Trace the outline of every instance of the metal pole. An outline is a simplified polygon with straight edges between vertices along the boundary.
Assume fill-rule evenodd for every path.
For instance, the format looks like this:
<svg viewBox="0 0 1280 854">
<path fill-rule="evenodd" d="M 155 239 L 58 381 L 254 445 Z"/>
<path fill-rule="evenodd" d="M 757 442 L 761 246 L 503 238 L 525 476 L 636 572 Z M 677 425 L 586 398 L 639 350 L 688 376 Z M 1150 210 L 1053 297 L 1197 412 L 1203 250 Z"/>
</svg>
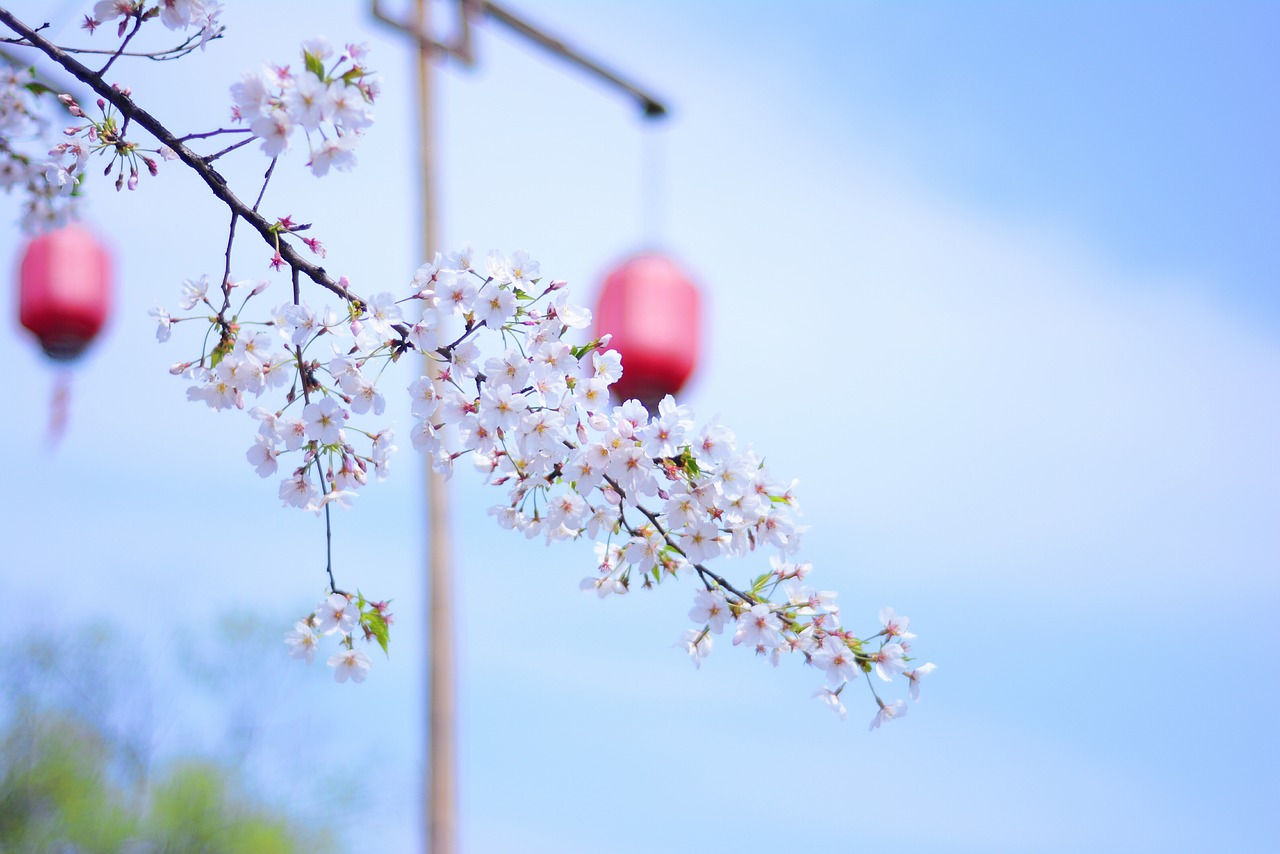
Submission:
<svg viewBox="0 0 1280 854">
<path fill-rule="evenodd" d="M 443 477 L 433 471 L 429 456 L 425 458 L 428 546 L 428 759 L 425 779 L 426 850 L 431 854 L 453 854 L 456 850 L 456 706 L 454 640 L 446 486 Z M 419 110 L 419 158 L 421 205 L 421 258 L 428 261 L 439 247 L 433 146 L 432 47 L 419 40 L 417 54 Z M 429 0 L 416 0 L 417 32 L 428 33 Z M 436 377 L 436 361 L 426 357 L 427 370 Z"/>
<path fill-rule="evenodd" d="M 446 485 L 443 477 L 434 472 L 428 457 L 425 468 L 427 498 L 428 650 L 428 738 L 423 807 L 428 854 L 455 854 L 457 830 L 456 776 L 456 677 Z M 385 12 L 379 0 L 372 1 L 374 19 L 413 36 L 416 44 L 419 109 L 419 165 L 421 184 L 421 258 L 430 260 L 439 247 L 433 144 L 432 64 L 435 58 L 455 57 L 469 64 L 474 62 L 469 16 L 482 14 L 506 26 L 565 61 L 636 100 L 649 120 L 666 116 L 666 107 L 650 94 L 571 47 L 488 0 L 459 0 L 458 33 L 445 44 L 430 37 L 429 0 L 415 0 L 416 15 L 413 24 L 396 20 Z M 428 357 L 425 369 L 438 382 L 437 363 Z"/>
</svg>

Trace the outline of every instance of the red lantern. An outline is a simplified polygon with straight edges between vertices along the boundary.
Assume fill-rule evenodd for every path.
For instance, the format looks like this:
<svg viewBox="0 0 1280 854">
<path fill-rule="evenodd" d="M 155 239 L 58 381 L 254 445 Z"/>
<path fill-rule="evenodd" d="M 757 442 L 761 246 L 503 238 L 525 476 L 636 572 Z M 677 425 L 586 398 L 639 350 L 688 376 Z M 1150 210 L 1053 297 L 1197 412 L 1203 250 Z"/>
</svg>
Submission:
<svg viewBox="0 0 1280 854">
<path fill-rule="evenodd" d="M 647 254 L 631 258 L 606 277 L 594 316 L 596 336 L 612 333 L 610 345 L 622 355 L 623 376 L 612 388 L 620 399 L 637 399 L 653 413 L 662 397 L 679 391 L 693 372 L 698 354 L 700 326 L 700 298 L 697 288 L 670 259 L 657 255 Z"/>
<path fill-rule="evenodd" d="M 20 323 L 37 336 L 45 353 L 56 360 L 69 361 L 80 355 L 103 327 L 109 310 L 111 282 L 110 260 L 106 250 L 88 230 L 75 225 L 71 225 L 35 238 L 29 243 L 21 263 L 20 274 Z"/>
</svg>

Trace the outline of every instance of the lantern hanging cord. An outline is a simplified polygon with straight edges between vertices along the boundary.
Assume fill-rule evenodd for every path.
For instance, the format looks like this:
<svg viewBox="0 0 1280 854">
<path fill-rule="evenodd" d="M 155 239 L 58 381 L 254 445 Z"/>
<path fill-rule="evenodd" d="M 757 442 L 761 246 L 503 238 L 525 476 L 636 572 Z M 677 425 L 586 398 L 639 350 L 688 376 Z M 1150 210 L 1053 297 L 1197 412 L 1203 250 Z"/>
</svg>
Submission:
<svg viewBox="0 0 1280 854">
<path fill-rule="evenodd" d="M 641 130 L 641 159 L 640 178 L 642 239 L 646 249 L 656 249 L 661 245 L 666 223 L 667 152 L 665 127 L 647 123 Z"/>
</svg>

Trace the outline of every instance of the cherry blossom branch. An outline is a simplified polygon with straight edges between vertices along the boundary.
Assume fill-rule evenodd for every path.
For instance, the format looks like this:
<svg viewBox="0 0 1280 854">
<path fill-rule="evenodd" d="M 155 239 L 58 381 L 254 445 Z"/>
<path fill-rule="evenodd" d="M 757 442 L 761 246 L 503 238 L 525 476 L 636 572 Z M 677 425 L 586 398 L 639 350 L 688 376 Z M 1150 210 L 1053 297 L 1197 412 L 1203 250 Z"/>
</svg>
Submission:
<svg viewBox="0 0 1280 854">
<path fill-rule="evenodd" d="M 226 178 L 210 166 L 206 159 L 194 153 L 147 111 L 140 107 L 122 90 L 106 83 L 101 72 L 92 71 L 62 49 L 40 36 L 38 32 L 21 21 L 5 8 L 0 7 L 0 22 L 22 36 L 29 45 L 41 51 L 75 78 L 88 86 L 100 97 L 114 105 L 124 115 L 142 127 L 196 173 L 216 197 L 253 227 L 269 245 L 277 249 L 277 237 L 272 223 L 241 201 L 229 187 Z M 348 302 L 366 302 L 362 298 L 328 275 L 324 268 L 305 259 L 291 246 L 282 242 L 278 248 L 284 262 L 305 275 L 316 284 L 332 292 Z"/>
<path fill-rule="evenodd" d="M 826 672 L 827 687 L 814 694 L 843 716 L 842 690 L 873 669 L 884 682 L 905 675 L 913 700 L 932 663 L 910 669 L 908 620 L 882 608 L 883 631 L 865 640 L 842 626 L 834 594 L 802 586 L 811 565 L 794 560 L 801 533 L 791 488 L 771 477 L 754 450 L 737 450 L 733 433 L 715 418 L 698 428 L 692 410 L 666 396 L 652 413 L 634 399 L 609 409 L 609 389 L 622 375 L 621 355 L 607 348 L 607 335 L 573 347 L 565 333 L 590 326 L 590 312 L 570 303 L 564 281 L 544 285 L 528 253 L 490 253 L 479 273 L 469 249 L 423 264 L 412 277 L 413 293 L 402 299 L 385 292 L 364 300 L 297 252 L 291 236 L 324 258 L 320 241 L 299 236 L 309 225 L 258 213 L 277 161 L 297 125 L 309 132 L 329 121 L 335 130 L 308 140 L 314 174 L 353 166 L 352 144 L 369 121 L 376 84 L 364 81 L 363 49 L 352 46 L 326 71 L 327 44 L 303 45 L 305 72 L 246 75 L 232 89 L 234 117 L 251 125 L 247 132 L 224 128 L 179 138 L 103 76 L 123 54 L 145 17 L 136 3 L 116 34 L 125 38 L 96 73 L 0 8 L 1 22 L 98 94 L 102 119 L 90 119 L 69 94 L 58 98 L 84 124 L 67 132 L 86 141 L 62 144 L 56 153 L 78 159 L 69 169 L 54 162 L 44 173 L 48 185 L 75 186 L 85 157 L 103 153 L 121 164 L 115 186 L 136 185 L 142 161 L 154 176 L 157 164 L 123 135 L 135 123 L 161 143 L 164 157 L 181 159 L 230 210 L 219 309 L 208 298 L 209 276 L 184 282 L 180 308 L 212 308 L 199 361 L 178 363 L 170 371 L 196 381 L 186 395 L 217 410 L 244 410 L 246 399 L 277 391 L 277 404 L 248 410 L 261 425 L 246 458 L 263 478 L 278 472 L 277 455 L 301 454 L 278 490 L 284 504 L 325 515 L 327 599 L 288 636 L 296 656 L 312 659 L 317 635 L 338 632 L 345 651 L 329 660 L 338 681 L 362 681 L 369 659 L 354 648 L 356 625 L 387 650 L 387 607 L 337 589 L 333 568 L 332 503 L 347 507 L 372 471 L 382 480 L 394 447 L 389 426 L 373 432 L 348 423 L 353 415 L 383 416 L 386 403 L 377 387 L 387 366 L 412 348 L 444 364 L 412 383 L 413 445 L 429 454 L 434 470 L 449 474 L 464 455 L 508 492 L 504 503 L 490 509 L 502 527 L 553 540 L 596 538 L 600 573 L 579 585 L 603 595 L 626 592 L 633 578 L 649 588 L 690 567 L 699 581 L 683 645 L 697 665 L 712 650 L 712 636 L 731 629 L 732 643 L 777 662 L 785 655 Z M 232 313 L 232 254 L 240 220 L 248 222 L 273 249 L 272 267 L 289 266 L 293 300 L 273 308 L 267 318 L 240 320 L 257 286 Z M 233 193 L 212 162 L 258 138 L 270 160 L 252 208 Z M 736 587 L 706 564 L 719 558 L 738 558 L 773 548 L 770 570 Z M 346 311 L 315 311 L 301 299 L 302 275 L 344 300 Z M 199 157 L 186 143 L 239 132 L 250 136 L 214 154 Z M 885 703 L 871 686 L 879 710 L 872 727 L 906 712 L 903 700 Z M 166 341 L 175 318 L 157 305 L 157 339 Z M 421 320 L 407 326 L 400 303 L 422 300 Z M 483 341 L 492 340 L 505 351 L 484 361 Z M 368 454 L 356 450 L 357 433 L 371 440 Z"/>
</svg>

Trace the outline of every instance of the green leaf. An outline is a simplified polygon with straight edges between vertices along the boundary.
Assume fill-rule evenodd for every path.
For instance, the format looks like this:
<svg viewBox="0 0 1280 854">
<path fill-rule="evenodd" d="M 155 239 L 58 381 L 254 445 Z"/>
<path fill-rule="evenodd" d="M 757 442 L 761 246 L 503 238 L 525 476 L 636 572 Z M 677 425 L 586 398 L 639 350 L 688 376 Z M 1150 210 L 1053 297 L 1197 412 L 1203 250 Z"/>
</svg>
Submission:
<svg viewBox="0 0 1280 854">
<path fill-rule="evenodd" d="M 369 631 L 375 638 L 384 652 L 388 657 L 389 629 L 384 617 L 375 610 L 361 613 L 361 623 L 367 627 Z"/>
<path fill-rule="evenodd" d="M 325 80 L 325 70 L 321 59 L 316 55 L 305 51 L 304 56 L 306 69 L 318 78 L 323 81 Z"/>
<path fill-rule="evenodd" d="M 691 446 L 687 445 L 681 449 L 680 461 L 682 466 L 689 475 L 693 478 L 698 478 L 701 474 L 700 469 L 692 452 Z"/>
<path fill-rule="evenodd" d="M 571 348 L 571 352 L 575 359 L 580 360 L 583 356 L 600 347 L 601 342 L 598 338 L 584 344 Z"/>
<path fill-rule="evenodd" d="M 231 352 L 234 346 L 234 338 L 230 336 L 224 336 L 220 341 L 211 354 L 210 363 L 210 368 L 216 368 L 223 358 Z"/>
</svg>

